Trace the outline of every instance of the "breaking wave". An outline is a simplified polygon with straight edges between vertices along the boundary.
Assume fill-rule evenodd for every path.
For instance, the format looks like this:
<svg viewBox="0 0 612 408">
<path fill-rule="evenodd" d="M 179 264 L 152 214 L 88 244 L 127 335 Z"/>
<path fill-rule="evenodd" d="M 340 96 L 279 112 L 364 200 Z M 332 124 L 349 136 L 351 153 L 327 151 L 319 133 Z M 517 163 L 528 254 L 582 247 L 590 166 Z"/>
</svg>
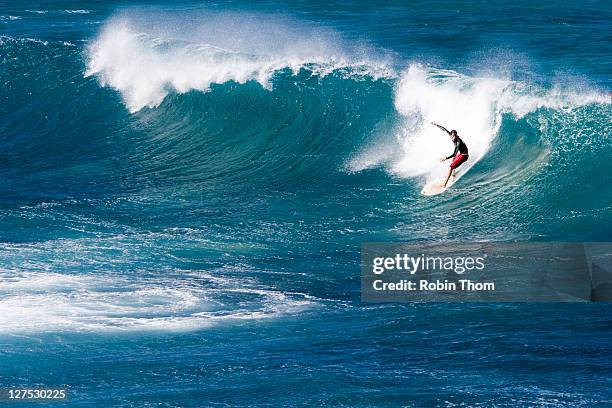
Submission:
<svg viewBox="0 0 612 408">
<path fill-rule="evenodd" d="M 88 49 L 87 75 L 96 75 L 103 85 L 108 85 L 120 91 L 130 111 L 135 112 L 146 106 L 150 107 L 157 106 L 169 92 L 185 93 L 192 90 L 209 91 L 212 84 L 222 84 L 229 81 L 240 83 L 254 80 L 266 88 L 271 88 L 273 75 L 285 70 L 295 73 L 305 69 L 313 75 L 324 76 L 336 71 L 349 76 L 370 75 L 376 77 L 389 75 L 389 68 L 382 62 L 375 64 L 370 59 L 366 46 L 354 47 L 347 46 L 338 34 L 330 30 L 302 25 L 278 17 L 274 18 L 258 15 L 224 13 L 212 14 L 199 15 L 200 20 L 179 28 L 165 18 L 160 22 L 148 18 L 146 26 L 137 18 L 117 17 L 108 22 L 101 33 Z"/>
</svg>

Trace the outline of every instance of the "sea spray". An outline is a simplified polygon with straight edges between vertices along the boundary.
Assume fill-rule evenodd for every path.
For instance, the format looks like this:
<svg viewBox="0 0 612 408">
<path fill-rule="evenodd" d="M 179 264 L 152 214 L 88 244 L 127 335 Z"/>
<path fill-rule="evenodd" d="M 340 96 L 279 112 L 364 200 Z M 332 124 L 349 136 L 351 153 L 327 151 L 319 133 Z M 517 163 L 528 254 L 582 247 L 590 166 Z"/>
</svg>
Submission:
<svg viewBox="0 0 612 408">
<path fill-rule="evenodd" d="M 251 80 L 270 90 L 274 75 L 284 69 L 296 74 L 301 70 L 307 70 L 314 75 L 323 76 L 339 70 L 345 76 L 387 77 L 394 74 L 387 64 L 388 57 L 382 55 L 374 60 L 366 44 L 348 44 L 333 30 L 309 26 L 277 16 L 260 16 L 226 13 L 203 13 L 194 21 L 177 29 L 167 17 L 152 16 L 138 17 L 117 16 L 111 19 L 87 48 L 87 63 L 86 76 L 95 75 L 103 86 L 110 86 L 120 92 L 129 110 L 134 113 L 146 106 L 157 107 L 169 92 L 185 93 L 191 90 L 208 91 L 211 85 L 233 81 L 241 84 Z"/>
<path fill-rule="evenodd" d="M 400 79 L 395 87 L 395 107 L 401 118 L 393 130 L 394 138 L 386 140 L 387 146 L 376 144 L 367 146 L 357 155 L 350 160 L 349 167 L 354 172 L 384 164 L 391 174 L 404 178 L 424 178 L 427 182 L 442 177 L 448 169 L 448 164 L 440 164 L 440 159 L 452 152 L 453 146 L 448 136 L 429 122 L 435 121 L 450 129 L 456 129 L 469 148 L 469 159 L 457 174 L 460 179 L 479 161 L 485 156 L 498 133 L 502 122 L 502 115 L 510 114 L 516 121 L 539 109 L 547 109 L 568 111 L 589 104 L 605 104 L 610 102 L 606 96 L 593 90 L 576 91 L 570 88 L 555 87 L 549 90 L 539 86 L 503 78 L 467 76 L 451 70 L 428 67 L 421 64 L 412 64 L 399 75 Z"/>
</svg>

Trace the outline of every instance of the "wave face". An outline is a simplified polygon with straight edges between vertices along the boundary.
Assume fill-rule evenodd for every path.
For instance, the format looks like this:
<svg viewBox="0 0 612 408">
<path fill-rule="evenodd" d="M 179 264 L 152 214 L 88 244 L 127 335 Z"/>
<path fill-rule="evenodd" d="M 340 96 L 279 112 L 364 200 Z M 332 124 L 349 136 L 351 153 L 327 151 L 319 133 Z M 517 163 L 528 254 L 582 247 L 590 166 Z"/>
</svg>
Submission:
<svg viewBox="0 0 612 408">
<path fill-rule="evenodd" d="M 393 176 L 430 180 L 443 176 L 447 167 L 439 165 L 439 158 L 449 152 L 449 141 L 428 123 L 436 121 L 458 129 L 470 148 L 470 159 L 459 174 L 459 179 L 486 155 L 498 134 L 506 114 L 516 123 L 532 113 L 568 111 L 590 105 L 609 106 L 609 96 L 597 91 L 557 85 L 550 87 L 511 80 L 506 76 L 468 76 L 452 70 L 436 69 L 413 63 L 406 70 L 394 68 L 387 55 L 361 44 L 349 46 L 339 34 L 329 29 L 309 26 L 283 17 L 228 13 L 204 13 L 194 22 L 176 21 L 174 16 L 160 18 L 147 12 L 139 17 L 118 16 L 111 19 L 88 47 L 86 76 L 95 76 L 102 86 L 108 86 L 118 91 L 129 111 L 135 113 L 146 107 L 157 108 L 169 94 L 180 95 L 192 91 L 211 92 L 211 86 L 257 83 L 270 92 L 276 82 L 280 87 L 294 80 L 300 86 L 315 77 L 317 88 L 310 97 L 319 98 L 331 87 L 358 87 L 364 82 L 370 87 L 392 87 L 394 106 L 398 124 L 389 131 L 395 140 L 365 144 L 360 154 L 346 160 L 346 168 L 354 172 L 382 165 Z M 310 116 L 325 113 L 321 109 L 307 112 L 297 112 L 296 126 L 306 125 Z M 345 99 L 338 104 L 349 105 L 356 102 Z M 192 131 L 197 132 L 198 123 L 191 123 Z M 309 154 L 305 151 L 286 154 Z M 271 120 L 266 128 L 275 127 Z M 243 133 L 259 133 L 254 129 Z M 220 87 L 217 94 L 224 97 Z"/>
</svg>

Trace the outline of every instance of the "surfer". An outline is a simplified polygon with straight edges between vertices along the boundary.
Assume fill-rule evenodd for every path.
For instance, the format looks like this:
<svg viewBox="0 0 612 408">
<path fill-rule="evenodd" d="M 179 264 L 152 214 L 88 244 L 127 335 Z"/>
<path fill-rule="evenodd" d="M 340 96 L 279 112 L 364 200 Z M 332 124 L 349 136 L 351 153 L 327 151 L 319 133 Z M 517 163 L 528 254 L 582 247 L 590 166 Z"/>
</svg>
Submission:
<svg viewBox="0 0 612 408">
<path fill-rule="evenodd" d="M 431 124 L 439 128 L 448 134 L 451 138 L 454 144 L 454 150 L 452 154 L 447 157 L 440 158 L 440 163 L 453 158 L 455 159 L 451 162 L 449 171 L 443 186 L 445 189 L 451 176 L 455 170 L 463 163 L 468 160 L 468 149 L 466 145 L 463 141 L 458 135 L 457 131 L 455 130 L 448 131 L 446 128 L 438 124 L 431 122 Z"/>
</svg>

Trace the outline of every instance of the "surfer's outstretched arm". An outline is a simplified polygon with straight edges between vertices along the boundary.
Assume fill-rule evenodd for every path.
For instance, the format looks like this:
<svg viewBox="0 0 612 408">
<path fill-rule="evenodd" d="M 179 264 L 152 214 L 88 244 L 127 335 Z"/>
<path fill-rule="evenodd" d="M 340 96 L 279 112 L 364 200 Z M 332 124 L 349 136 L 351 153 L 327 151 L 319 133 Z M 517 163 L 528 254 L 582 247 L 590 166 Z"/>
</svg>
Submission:
<svg viewBox="0 0 612 408">
<path fill-rule="evenodd" d="M 450 135 L 452 133 L 449 130 L 442 126 L 434 122 L 431 122 L 431 124 L 439 128 L 445 132 Z"/>
</svg>

